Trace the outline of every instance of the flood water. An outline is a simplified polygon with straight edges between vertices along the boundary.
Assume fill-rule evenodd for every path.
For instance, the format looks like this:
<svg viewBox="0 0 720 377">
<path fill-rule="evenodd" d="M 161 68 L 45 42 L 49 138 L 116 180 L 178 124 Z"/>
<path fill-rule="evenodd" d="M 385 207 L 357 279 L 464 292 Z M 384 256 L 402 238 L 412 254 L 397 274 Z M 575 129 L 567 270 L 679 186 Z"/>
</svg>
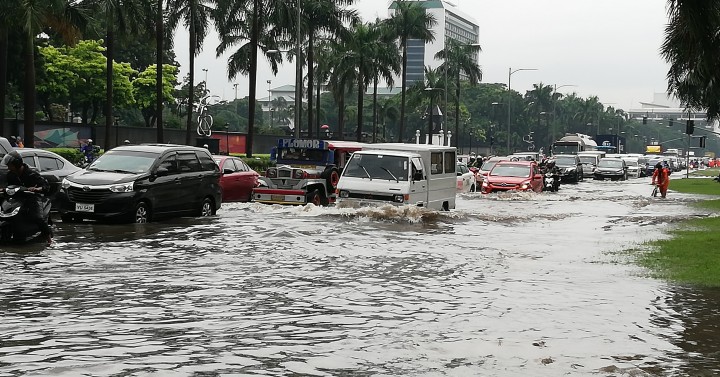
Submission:
<svg viewBox="0 0 720 377">
<path fill-rule="evenodd" d="M 487 195 L 460 194 L 456 209 L 447 213 L 427 212 L 414 208 L 365 209 L 267 206 L 255 204 L 225 204 L 215 219 L 185 218 L 144 225 L 57 224 L 56 245 L 4 248 L 0 254 L 0 376 L 432 376 L 708 376 L 720 374 L 719 290 L 682 287 L 647 277 L 645 271 L 628 262 L 623 250 L 642 247 L 644 241 L 660 238 L 680 220 L 706 214 L 687 205 L 694 198 L 671 192 L 666 200 L 651 198 L 648 178 L 623 182 L 589 182 L 562 186 L 560 193 Z"/>
</svg>

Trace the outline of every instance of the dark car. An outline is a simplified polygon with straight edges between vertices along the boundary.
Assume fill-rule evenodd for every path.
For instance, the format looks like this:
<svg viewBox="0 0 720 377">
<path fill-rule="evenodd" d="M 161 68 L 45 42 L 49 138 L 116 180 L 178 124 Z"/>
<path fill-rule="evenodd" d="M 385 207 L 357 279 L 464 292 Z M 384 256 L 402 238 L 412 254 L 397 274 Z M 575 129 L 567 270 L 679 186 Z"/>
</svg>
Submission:
<svg viewBox="0 0 720 377">
<path fill-rule="evenodd" d="M 598 180 L 602 180 L 609 178 L 612 180 L 627 180 L 628 174 L 628 168 L 626 163 L 623 159 L 617 158 L 604 158 L 599 161 L 597 168 L 596 167 L 594 174 L 594 179 Z"/>
<path fill-rule="evenodd" d="M 61 195 L 65 198 L 60 209 L 62 221 L 76 221 L 84 219 L 121 219 L 138 223 L 144 223 L 162 217 L 189 215 L 206 216 L 214 215 L 221 204 L 220 172 L 218 167 L 207 149 L 180 145 L 158 144 L 145 144 L 130 146 L 120 146 L 106 152 L 83 171 L 63 179 Z"/>
<path fill-rule="evenodd" d="M 222 192 L 222 198 L 223 202 L 247 202 L 251 200 L 253 189 L 259 185 L 259 174 L 248 166 L 244 161 L 236 157 L 220 156 L 214 156 L 214 160 L 218 164 L 221 173 L 220 184 Z"/>
<path fill-rule="evenodd" d="M 579 157 L 580 156 L 569 154 L 566 155 L 560 154 L 553 157 L 555 164 L 559 171 L 561 180 L 566 181 L 578 182 L 583 180 L 583 164 Z"/>
<path fill-rule="evenodd" d="M 36 170 L 47 180 L 50 185 L 50 192 L 49 196 L 51 200 L 53 210 L 58 210 L 60 203 L 57 194 L 60 192 L 62 180 L 68 176 L 83 169 L 76 166 L 61 156 L 53 152 L 40 149 L 30 148 L 21 148 L 16 150 L 23 159 L 24 163 Z"/>
</svg>

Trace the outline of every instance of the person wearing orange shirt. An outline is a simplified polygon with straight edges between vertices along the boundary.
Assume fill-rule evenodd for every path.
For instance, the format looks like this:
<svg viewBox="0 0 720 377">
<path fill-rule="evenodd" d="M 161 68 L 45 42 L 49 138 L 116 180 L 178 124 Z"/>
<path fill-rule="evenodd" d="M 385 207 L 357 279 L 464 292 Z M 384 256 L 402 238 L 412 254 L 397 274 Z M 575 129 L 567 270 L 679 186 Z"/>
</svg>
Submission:
<svg viewBox="0 0 720 377">
<path fill-rule="evenodd" d="M 652 184 L 657 185 L 660 192 L 662 198 L 666 198 L 667 191 L 669 186 L 669 172 L 667 168 L 663 166 L 662 162 L 658 162 L 655 167 L 652 178 Z"/>
</svg>

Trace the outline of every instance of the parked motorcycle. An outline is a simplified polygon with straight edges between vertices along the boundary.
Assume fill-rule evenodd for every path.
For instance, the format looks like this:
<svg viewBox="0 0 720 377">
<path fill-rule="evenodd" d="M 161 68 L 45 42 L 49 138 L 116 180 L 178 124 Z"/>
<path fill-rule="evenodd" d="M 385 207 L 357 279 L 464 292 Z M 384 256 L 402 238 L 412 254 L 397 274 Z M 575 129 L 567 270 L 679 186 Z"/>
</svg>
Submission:
<svg viewBox="0 0 720 377">
<path fill-rule="evenodd" d="M 0 243 L 21 243 L 28 242 L 36 238 L 40 234 L 40 230 L 36 224 L 31 221 L 26 203 L 30 200 L 36 200 L 39 194 L 29 191 L 26 187 L 20 186 L 8 186 L 2 194 L 2 202 L 0 205 Z M 51 208 L 50 199 L 43 195 L 41 200 L 43 212 L 43 219 L 50 224 L 50 212 Z"/>
</svg>

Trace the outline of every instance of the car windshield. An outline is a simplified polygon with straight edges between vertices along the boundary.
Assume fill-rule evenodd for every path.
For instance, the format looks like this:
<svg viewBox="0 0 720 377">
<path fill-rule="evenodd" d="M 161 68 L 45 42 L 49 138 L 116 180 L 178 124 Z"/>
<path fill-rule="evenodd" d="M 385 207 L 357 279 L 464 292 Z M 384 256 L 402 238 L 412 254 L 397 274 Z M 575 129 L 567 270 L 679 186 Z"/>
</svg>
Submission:
<svg viewBox="0 0 720 377">
<path fill-rule="evenodd" d="M 585 164 L 595 164 L 596 162 L 596 158 L 592 156 L 579 156 L 581 162 Z"/>
<path fill-rule="evenodd" d="M 598 167 L 620 168 L 622 167 L 623 163 L 623 161 L 619 159 L 604 159 L 599 162 Z"/>
<path fill-rule="evenodd" d="M 126 173 L 141 173 L 148 172 L 151 167 L 160 154 L 155 153 L 132 151 L 111 151 L 105 153 L 89 166 L 86 170 L 99 171 L 104 171 Z"/>
<path fill-rule="evenodd" d="M 634 160 L 626 160 L 625 159 L 626 165 L 631 166 L 638 166 L 638 162 Z"/>
<path fill-rule="evenodd" d="M 491 160 L 484 162 L 481 168 L 484 171 L 489 171 L 493 169 L 493 167 L 501 160 Z"/>
<path fill-rule="evenodd" d="M 559 166 L 575 166 L 576 164 L 576 160 L 574 156 L 560 156 L 556 157 L 556 165 Z"/>
<path fill-rule="evenodd" d="M 520 177 L 526 177 L 530 176 L 530 166 L 523 165 L 501 164 L 494 167 L 490 173 L 491 176 Z"/>
<path fill-rule="evenodd" d="M 408 181 L 409 175 L 409 160 L 407 157 L 386 155 L 366 154 L 357 154 L 356 152 L 348 163 L 343 173 L 343 177 L 351 177 L 377 179 L 400 181 Z"/>
<path fill-rule="evenodd" d="M 293 161 L 304 161 L 316 163 L 321 163 L 325 161 L 325 156 L 328 151 L 317 149 L 291 148 L 280 148 L 278 155 L 278 161 L 284 161 L 282 160 Z"/>
</svg>

